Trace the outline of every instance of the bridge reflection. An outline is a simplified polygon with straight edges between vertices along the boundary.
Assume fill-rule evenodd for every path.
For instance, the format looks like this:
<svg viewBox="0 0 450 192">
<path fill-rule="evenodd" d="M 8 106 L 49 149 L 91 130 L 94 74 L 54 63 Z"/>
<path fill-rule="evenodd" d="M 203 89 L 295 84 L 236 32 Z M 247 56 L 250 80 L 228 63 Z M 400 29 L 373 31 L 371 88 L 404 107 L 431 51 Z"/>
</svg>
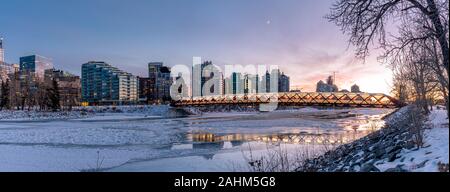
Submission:
<svg viewBox="0 0 450 192">
<path fill-rule="evenodd" d="M 363 131 L 343 131 L 339 133 L 318 133 L 320 134 L 303 132 L 299 133 L 270 134 L 224 134 L 202 133 L 191 133 L 186 136 L 188 140 L 198 144 L 201 143 L 214 143 L 231 142 L 233 146 L 241 144 L 245 142 L 258 141 L 272 144 L 275 143 L 301 144 L 320 145 L 332 145 L 336 144 L 338 145 L 348 143 L 363 137 L 371 132 L 371 130 L 367 130 Z"/>
</svg>

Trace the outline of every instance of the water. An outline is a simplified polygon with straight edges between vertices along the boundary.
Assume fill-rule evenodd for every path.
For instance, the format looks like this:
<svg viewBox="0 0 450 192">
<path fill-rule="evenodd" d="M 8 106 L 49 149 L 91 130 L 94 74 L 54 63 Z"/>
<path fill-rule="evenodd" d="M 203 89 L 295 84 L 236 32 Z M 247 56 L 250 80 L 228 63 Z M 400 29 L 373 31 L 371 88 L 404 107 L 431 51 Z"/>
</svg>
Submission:
<svg viewBox="0 0 450 192">
<path fill-rule="evenodd" d="M 97 117 L 85 120 L 9 123 L 0 123 L 0 171 L 87 171 L 91 170 L 114 171 L 247 171 L 254 169 L 247 162 L 272 157 L 276 154 L 282 154 L 293 163 L 286 169 L 295 169 L 296 161 L 307 156 L 317 155 L 336 146 L 356 140 L 383 126 L 382 116 L 391 112 L 391 109 L 355 109 L 323 110 L 307 109 L 298 111 L 279 111 L 267 113 L 210 113 L 192 117 L 167 119 L 153 117 L 143 118 L 138 115 L 126 117 L 122 114 L 112 114 L 107 117 Z"/>
</svg>

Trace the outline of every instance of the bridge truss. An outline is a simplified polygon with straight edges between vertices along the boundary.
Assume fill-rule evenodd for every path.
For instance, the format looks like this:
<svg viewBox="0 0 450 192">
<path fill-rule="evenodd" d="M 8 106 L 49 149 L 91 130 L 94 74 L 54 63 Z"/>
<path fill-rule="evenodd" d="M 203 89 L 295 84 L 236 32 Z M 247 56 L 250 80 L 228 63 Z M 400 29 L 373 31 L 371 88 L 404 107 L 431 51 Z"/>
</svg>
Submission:
<svg viewBox="0 0 450 192">
<path fill-rule="evenodd" d="M 357 93 L 335 92 L 321 93 L 323 92 L 288 92 L 286 93 L 268 93 L 250 94 L 228 95 L 209 96 L 184 99 L 177 101 L 173 101 L 172 105 L 178 107 L 201 106 L 226 105 L 254 106 L 259 104 L 276 103 L 282 106 L 325 106 L 348 107 L 386 108 L 395 108 L 403 106 L 405 105 L 394 98 L 384 94 L 378 93 Z"/>
</svg>

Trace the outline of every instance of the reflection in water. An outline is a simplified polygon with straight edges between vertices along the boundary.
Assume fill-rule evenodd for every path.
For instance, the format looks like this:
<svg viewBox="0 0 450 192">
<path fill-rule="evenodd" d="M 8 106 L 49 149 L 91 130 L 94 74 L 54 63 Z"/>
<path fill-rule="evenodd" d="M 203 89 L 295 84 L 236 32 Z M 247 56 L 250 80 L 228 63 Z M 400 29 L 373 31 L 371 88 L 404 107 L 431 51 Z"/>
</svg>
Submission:
<svg viewBox="0 0 450 192">
<path fill-rule="evenodd" d="M 243 133 L 221 134 L 217 134 L 205 132 L 192 132 L 187 134 L 187 140 L 194 143 L 216 143 L 231 142 L 233 146 L 238 146 L 246 142 L 250 142 L 254 141 L 272 144 L 276 143 L 277 144 L 281 143 L 294 144 L 319 145 L 338 145 L 348 143 L 359 139 L 379 129 L 384 125 L 384 121 L 381 119 L 383 115 L 358 115 L 353 118 L 348 118 L 337 120 L 337 129 L 339 130 L 322 132 L 318 131 L 313 133 L 309 132 L 281 133 L 266 134 L 262 133 Z"/>
<path fill-rule="evenodd" d="M 363 131 L 345 131 L 337 133 L 318 133 L 320 134 L 303 132 L 299 133 L 268 134 L 246 134 L 238 133 L 234 134 L 218 135 L 210 133 L 191 133 L 187 135 L 188 140 L 196 144 L 200 144 L 204 143 L 208 144 L 215 143 L 231 142 L 233 146 L 241 145 L 244 142 L 258 141 L 272 144 L 275 143 L 303 144 L 319 145 L 340 144 L 344 144 L 358 139 L 372 132 L 371 130 L 365 130 Z"/>
<path fill-rule="evenodd" d="M 172 132 L 176 137 L 171 143 L 171 148 L 153 159 L 142 163 L 133 163 L 123 166 L 118 170 L 161 171 L 248 171 L 248 164 L 256 159 L 273 159 L 277 154 L 289 163 L 289 167 L 295 169 L 302 160 L 319 155 L 338 146 L 361 138 L 383 126 L 384 122 L 381 118 L 390 111 L 383 111 L 378 109 L 370 110 L 362 110 L 354 109 L 352 114 L 346 111 L 336 110 L 306 112 L 298 111 L 283 111 L 271 113 L 261 113 L 250 115 L 239 115 L 220 117 L 221 113 L 214 117 L 206 116 L 176 120 L 176 132 Z"/>
</svg>

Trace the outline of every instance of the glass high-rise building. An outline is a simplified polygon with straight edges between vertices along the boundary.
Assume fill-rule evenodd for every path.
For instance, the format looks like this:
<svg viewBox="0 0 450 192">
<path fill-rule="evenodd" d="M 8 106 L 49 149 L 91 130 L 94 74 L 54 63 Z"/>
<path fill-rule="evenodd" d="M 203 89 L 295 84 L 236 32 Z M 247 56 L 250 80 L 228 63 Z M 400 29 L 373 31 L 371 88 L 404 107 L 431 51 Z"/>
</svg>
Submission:
<svg viewBox="0 0 450 192">
<path fill-rule="evenodd" d="M 0 64 L 4 63 L 4 54 L 3 43 L 3 39 L 4 38 L 0 37 Z"/>
<path fill-rule="evenodd" d="M 33 74 L 39 79 L 43 80 L 45 72 L 45 70 L 54 68 L 51 59 L 42 56 L 36 55 L 31 55 L 29 56 L 21 57 L 20 60 L 19 66 L 21 73 L 26 74 L 32 73 Z"/>
<path fill-rule="evenodd" d="M 282 72 L 280 76 L 279 74 L 278 89 L 278 91 L 281 92 L 290 92 L 290 77 L 289 77 L 283 73 Z"/>
<path fill-rule="evenodd" d="M 157 101 L 171 101 L 170 93 L 170 89 L 174 80 L 171 76 L 171 68 L 163 65 L 163 62 L 150 62 L 148 65 L 148 78 L 143 79 L 144 83 L 140 84 L 140 90 L 147 90 L 141 92 L 146 94 L 139 96 L 147 99 L 147 102 L 151 103 Z"/>
<path fill-rule="evenodd" d="M 286 75 L 278 69 L 276 70 L 272 70 L 272 72 L 267 71 L 265 75 L 263 76 L 261 84 L 261 88 L 263 88 L 260 92 L 264 93 L 289 92 L 290 92 L 290 77 Z"/>
<path fill-rule="evenodd" d="M 245 93 L 245 75 L 243 79 L 243 75 L 240 73 L 233 72 L 230 77 L 225 79 L 225 94 L 241 94 Z"/>
<path fill-rule="evenodd" d="M 6 68 L 10 67 L 4 62 L 4 55 L 3 42 L 3 38 L 0 37 L 0 82 L 2 81 L 6 81 L 6 80 L 8 76 L 8 69 Z"/>
<path fill-rule="evenodd" d="M 213 65 L 212 61 L 204 61 L 206 62 L 194 64 L 192 67 L 191 88 L 191 96 L 194 97 L 213 95 L 222 95 L 227 88 L 226 88 L 224 83 L 223 74 L 217 66 Z"/>
<path fill-rule="evenodd" d="M 82 101 L 87 102 L 91 104 L 122 104 L 133 103 L 138 100 L 138 95 L 137 91 L 138 87 L 137 77 L 134 76 L 130 73 L 125 72 L 108 64 L 104 62 L 91 61 L 82 65 L 82 78 L 81 82 L 82 92 Z"/>
</svg>

